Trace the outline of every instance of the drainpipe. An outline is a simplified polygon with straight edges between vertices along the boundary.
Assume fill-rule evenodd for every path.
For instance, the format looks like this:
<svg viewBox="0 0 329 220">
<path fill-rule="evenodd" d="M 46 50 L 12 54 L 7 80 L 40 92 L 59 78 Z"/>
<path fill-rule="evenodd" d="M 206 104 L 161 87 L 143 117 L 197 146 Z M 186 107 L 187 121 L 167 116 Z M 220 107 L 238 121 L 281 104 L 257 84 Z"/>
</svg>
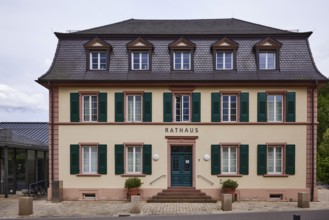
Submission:
<svg viewBox="0 0 329 220">
<path fill-rule="evenodd" d="M 312 136 L 312 146 L 311 153 L 312 151 L 311 160 L 311 167 L 312 171 L 311 176 L 312 179 L 311 184 L 311 201 L 314 201 L 314 160 L 315 160 L 314 156 L 315 148 L 314 143 L 315 145 L 314 136 L 314 130 L 315 126 L 314 113 L 315 115 L 314 106 L 314 92 L 317 87 L 319 81 L 315 80 L 315 84 L 313 88 L 312 89 L 312 130 L 311 134 Z"/>
<path fill-rule="evenodd" d="M 51 107 L 50 105 L 51 113 L 51 181 L 53 185 L 54 179 L 54 146 L 54 94 L 53 89 L 50 82 L 48 82 L 50 93 L 51 91 Z"/>
</svg>

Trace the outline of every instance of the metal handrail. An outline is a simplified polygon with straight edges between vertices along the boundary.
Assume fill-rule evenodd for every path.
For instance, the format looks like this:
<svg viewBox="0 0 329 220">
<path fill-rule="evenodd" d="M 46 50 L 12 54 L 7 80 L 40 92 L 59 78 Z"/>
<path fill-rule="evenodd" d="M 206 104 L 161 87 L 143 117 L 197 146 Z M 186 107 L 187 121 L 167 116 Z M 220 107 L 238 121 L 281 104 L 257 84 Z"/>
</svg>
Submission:
<svg viewBox="0 0 329 220">
<path fill-rule="evenodd" d="M 197 177 L 202 179 L 211 185 L 214 185 L 214 183 L 203 176 L 201 175 L 197 175 Z"/>
<path fill-rule="evenodd" d="M 166 176 L 167 175 L 162 175 L 160 176 L 154 180 L 149 183 L 149 185 L 151 185 L 155 182 L 161 178 L 165 178 Z"/>
</svg>

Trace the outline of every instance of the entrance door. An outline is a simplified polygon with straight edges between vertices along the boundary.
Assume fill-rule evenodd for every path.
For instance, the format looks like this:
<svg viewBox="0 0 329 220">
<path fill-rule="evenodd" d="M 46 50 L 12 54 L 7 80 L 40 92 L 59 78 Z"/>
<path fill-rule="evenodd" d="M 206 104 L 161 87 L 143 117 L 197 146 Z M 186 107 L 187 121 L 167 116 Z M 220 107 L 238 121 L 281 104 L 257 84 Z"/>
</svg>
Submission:
<svg viewBox="0 0 329 220">
<path fill-rule="evenodd" d="M 171 149 L 171 186 L 188 186 L 186 187 L 192 186 L 192 147 L 190 146 L 172 146 Z"/>
</svg>

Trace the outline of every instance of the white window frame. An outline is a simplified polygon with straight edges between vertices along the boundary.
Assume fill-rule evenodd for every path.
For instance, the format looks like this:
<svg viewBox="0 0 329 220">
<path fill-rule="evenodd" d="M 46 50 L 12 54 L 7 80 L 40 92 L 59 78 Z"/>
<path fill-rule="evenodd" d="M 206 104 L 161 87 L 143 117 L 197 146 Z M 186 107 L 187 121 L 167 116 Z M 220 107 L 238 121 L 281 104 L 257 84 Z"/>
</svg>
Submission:
<svg viewBox="0 0 329 220">
<path fill-rule="evenodd" d="M 149 70 L 149 52 L 147 51 L 132 51 L 131 54 L 131 68 L 132 70 Z M 144 69 L 143 68 L 142 58 L 142 54 L 146 54 L 145 53 L 147 54 L 147 67 Z M 135 68 L 134 65 L 135 64 L 134 61 L 135 61 L 134 58 L 134 54 L 137 53 L 138 53 L 139 61 L 138 59 L 139 68 Z"/>
<path fill-rule="evenodd" d="M 142 122 L 143 118 L 143 95 L 133 94 L 129 94 L 127 95 L 126 96 L 126 101 L 127 105 L 126 110 L 126 114 L 127 118 L 126 116 L 128 122 Z M 136 120 L 136 97 L 139 96 L 141 97 L 141 116 L 140 120 Z M 133 110 L 132 116 L 132 120 L 129 120 L 129 108 L 128 110 L 129 106 L 129 97 L 133 97 L 133 107 L 132 112 Z"/>
<path fill-rule="evenodd" d="M 108 65 L 107 59 L 108 59 L 107 55 L 108 56 L 106 51 L 91 51 L 90 54 L 90 70 L 106 70 Z M 106 60 L 105 65 L 106 65 L 105 68 L 101 68 L 101 53 L 104 53 L 105 55 Z M 97 68 L 93 68 L 93 60 L 92 58 L 93 54 L 97 54 Z"/>
<path fill-rule="evenodd" d="M 284 149 L 283 146 L 268 146 L 267 149 L 267 174 L 283 174 L 283 157 L 284 157 L 283 153 Z M 269 171 L 269 160 L 272 159 L 272 158 L 269 158 L 269 148 L 273 148 L 273 169 L 272 171 Z M 278 162 L 277 159 L 277 149 L 281 149 L 280 167 L 281 171 L 279 172 L 276 171 L 276 167 Z"/>
<path fill-rule="evenodd" d="M 174 54 L 173 61 L 173 69 L 176 70 L 191 70 L 191 51 L 174 51 L 173 54 Z M 184 53 L 188 53 L 189 55 L 189 67 L 188 69 L 184 69 L 184 61 L 183 63 L 184 59 L 183 59 L 184 57 Z M 180 68 L 178 69 L 176 69 L 176 56 L 177 54 L 175 53 L 180 53 Z"/>
<path fill-rule="evenodd" d="M 97 122 L 98 120 L 98 96 L 96 95 L 83 95 L 82 98 L 82 117 L 84 122 Z M 85 97 L 89 97 L 89 105 L 88 107 L 89 111 L 88 120 L 85 120 Z M 92 111 L 93 110 L 92 107 L 92 97 L 96 97 L 96 118 L 94 121 L 92 117 L 93 116 Z"/>
<path fill-rule="evenodd" d="M 237 122 L 238 118 L 238 95 L 230 94 L 222 94 L 221 99 L 221 112 L 222 122 L 233 122 Z M 236 97 L 236 111 L 235 118 L 236 118 L 235 120 L 231 120 L 231 115 L 232 117 L 231 110 L 231 97 L 234 96 Z M 228 120 L 226 121 L 224 119 L 224 106 L 223 108 L 224 104 L 224 96 L 228 96 L 229 97 L 228 100 Z"/>
<path fill-rule="evenodd" d="M 98 154 L 98 147 L 96 146 L 83 146 L 81 147 L 82 153 L 82 164 L 81 162 L 82 168 L 82 174 L 97 174 Z M 96 148 L 95 167 L 95 171 L 92 171 L 92 156 L 91 151 L 92 153 L 92 148 Z M 88 148 L 88 166 L 87 164 L 88 171 L 85 172 L 85 166 L 84 162 L 85 158 L 84 151 L 85 148 Z"/>
<path fill-rule="evenodd" d="M 183 94 L 175 94 L 174 97 L 174 121 L 177 122 L 190 122 L 191 114 L 191 95 Z M 184 120 L 184 115 L 183 113 L 185 108 L 184 107 L 184 97 L 188 97 L 188 108 L 189 112 L 188 117 L 189 115 L 188 120 Z M 178 121 L 176 119 L 176 115 L 177 117 L 176 110 L 177 110 L 176 107 L 177 100 L 176 97 L 181 97 L 180 107 L 181 105 L 180 114 L 180 119 L 182 120 Z"/>
<path fill-rule="evenodd" d="M 219 50 L 217 51 L 216 52 L 216 70 L 232 70 L 233 68 L 233 51 L 223 51 Z M 219 68 L 218 65 L 218 53 L 223 53 L 223 68 Z M 226 57 L 228 53 L 231 53 L 231 64 L 229 68 L 226 68 Z"/>
<path fill-rule="evenodd" d="M 238 162 L 238 150 L 239 150 L 237 146 L 225 146 L 221 147 L 221 160 L 222 174 L 237 174 L 238 172 L 238 166 L 237 168 Z M 228 148 L 228 162 L 227 166 L 228 168 L 228 172 L 224 172 L 223 170 L 224 166 L 224 148 Z M 235 150 L 235 172 L 231 171 L 232 167 L 232 156 L 231 149 L 234 148 Z"/>
<path fill-rule="evenodd" d="M 272 51 L 260 51 L 259 54 L 259 69 L 262 70 L 272 70 L 276 69 L 276 52 Z M 260 54 L 265 54 L 265 68 L 261 68 L 260 61 Z M 273 54 L 274 59 L 273 60 L 273 68 L 269 68 L 269 64 L 268 59 L 269 61 L 268 54 Z"/>
<path fill-rule="evenodd" d="M 283 122 L 284 114 L 283 116 L 284 104 L 284 96 L 279 94 L 268 94 L 267 97 L 267 121 L 270 122 Z M 272 96 L 274 97 L 273 106 L 273 108 L 274 120 L 270 120 L 269 113 L 269 97 Z M 281 112 L 278 112 L 277 109 L 277 101 L 276 101 L 278 96 L 280 96 L 282 101 L 281 106 Z M 281 120 L 278 120 L 278 116 L 281 115 Z"/>
<path fill-rule="evenodd" d="M 126 146 L 126 166 L 127 174 L 142 174 L 143 172 L 143 147 L 141 146 Z M 136 160 L 136 148 L 140 148 L 141 150 L 141 161 L 140 163 L 141 171 L 139 172 L 136 171 L 136 165 L 137 167 Z M 132 148 L 133 150 L 133 170 L 131 171 L 129 171 L 129 161 L 128 148 Z"/>
</svg>

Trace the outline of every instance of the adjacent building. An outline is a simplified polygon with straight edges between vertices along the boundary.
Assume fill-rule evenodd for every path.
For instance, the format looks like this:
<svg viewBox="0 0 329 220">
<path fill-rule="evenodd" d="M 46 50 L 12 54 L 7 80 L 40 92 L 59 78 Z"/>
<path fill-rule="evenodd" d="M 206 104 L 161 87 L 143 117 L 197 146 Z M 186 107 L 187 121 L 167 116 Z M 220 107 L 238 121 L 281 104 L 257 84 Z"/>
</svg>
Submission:
<svg viewBox="0 0 329 220">
<path fill-rule="evenodd" d="M 256 199 L 267 200 L 274 199 L 295 200 L 298 192 L 310 192 L 312 200 L 318 199 L 315 185 L 316 169 L 315 165 L 317 118 L 317 88 L 328 81 L 316 68 L 311 52 L 308 39 L 312 32 L 300 33 L 277 29 L 236 19 L 186 20 L 130 20 L 91 29 L 68 33 L 55 33 L 58 43 L 54 59 L 49 70 L 36 81 L 48 89 L 50 100 L 49 169 L 51 182 L 62 181 L 64 200 L 80 200 L 93 198 L 97 200 L 126 200 L 124 183 L 127 178 L 136 176 L 142 179 L 142 198 L 148 199 L 165 189 L 179 187 L 193 187 L 219 199 L 221 183 L 228 178 L 239 182 L 237 197 L 242 200 Z"/>
<path fill-rule="evenodd" d="M 4 194 L 6 197 L 10 194 L 16 194 L 17 191 L 21 191 L 24 189 L 28 189 L 31 184 L 38 182 L 43 186 L 47 186 L 48 182 L 48 123 L 44 122 L 0 122 L 0 194 Z"/>
</svg>

